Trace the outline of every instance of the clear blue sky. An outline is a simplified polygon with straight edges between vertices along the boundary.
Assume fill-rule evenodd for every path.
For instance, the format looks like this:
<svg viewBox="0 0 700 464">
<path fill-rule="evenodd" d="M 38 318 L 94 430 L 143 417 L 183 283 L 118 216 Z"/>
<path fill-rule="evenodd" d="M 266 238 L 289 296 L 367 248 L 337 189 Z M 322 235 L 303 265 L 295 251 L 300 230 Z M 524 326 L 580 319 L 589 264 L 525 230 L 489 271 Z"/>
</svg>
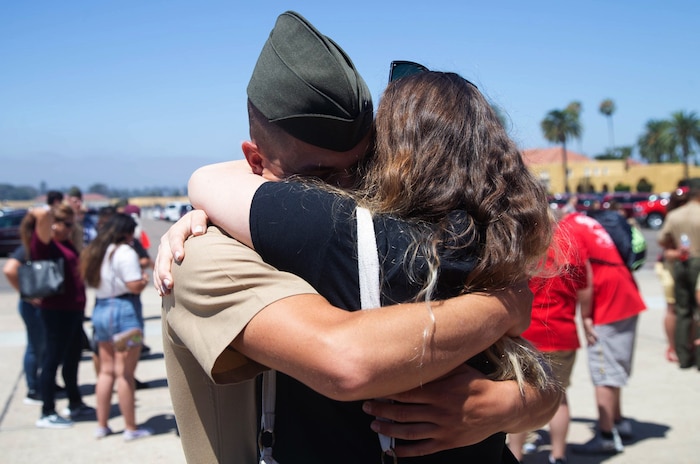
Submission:
<svg viewBox="0 0 700 464">
<path fill-rule="evenodd" d="M 0 183 L 37 186 L 42 179 L 52 188 L 76 184 L 84 188 L 98 182 L 114 187 L 185 185 L 190 172 L 199 165 L 240 157 L 240 142 L 247 138 L 245 88 L 260 50 L 279 13 L 289 9 L 298 11 L 345 49 L 367 81 L 376 102 L 386 82 L 389 62 L 393 59 L 418 60 L 433 69 L 455 71 L 473 81 L 512 120 L 511 135 L 523 149 L 550 146 L 543 138 L 539 124 L 549 110 L 562 108 L 575 99 L 582 103 L 583 138 L 569 147 L 592 157 L 609 147 L 608 124 L 597 108 L 604 98 L 612 98 L 618 108 L 613 117 L 616 145 L 634 145 L 649 119 L 668 118 L 673 111 L 700 111 L 700 64 L 698 60 L 700 5 L 696 0 L 636 1 L 587 0 L 582 2 L 505 0 L 492 2 L 466 0 L 413 2 L 401 1 L 235 1 L 133 0 L 109 1 L 80 0 L 60 1 L 3 1 L 0 6 Z"/>
</svg>

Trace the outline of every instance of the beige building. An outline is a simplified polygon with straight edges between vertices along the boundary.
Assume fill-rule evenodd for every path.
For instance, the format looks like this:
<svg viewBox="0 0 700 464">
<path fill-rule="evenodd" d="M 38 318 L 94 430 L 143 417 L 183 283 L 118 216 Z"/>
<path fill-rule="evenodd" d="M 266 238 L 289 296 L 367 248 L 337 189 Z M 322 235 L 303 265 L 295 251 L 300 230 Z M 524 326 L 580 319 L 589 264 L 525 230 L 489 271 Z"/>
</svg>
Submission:
<svg viewBox="0 0 700 464">
<path fill-rule="evenodd" d="M 684 166 L 680 163 L 672 163 L 644 164 L 631 160 L 627 162 L 620 160 L 596 160 L 574 152 L 567 150 L 568 181 L 571 192 L 583 191 L 588 192 L 614 191 L 616 184 L 630 185 L 631 191 L 635 192 L 637 185 L 642 178 L 652 185 L 652 192 L 666 192 L 673 191 L 684 177 Z M 561 193 L 565 191 L 562 158 L 562 148 L 558 146 L 549 148 L 527 149 L 523 151 L 523 157 L 526 164 L 545 184 L 549 193 Z M 689 177 L 700 177 L 700 166 L 689 166 Z"/>
</svg>

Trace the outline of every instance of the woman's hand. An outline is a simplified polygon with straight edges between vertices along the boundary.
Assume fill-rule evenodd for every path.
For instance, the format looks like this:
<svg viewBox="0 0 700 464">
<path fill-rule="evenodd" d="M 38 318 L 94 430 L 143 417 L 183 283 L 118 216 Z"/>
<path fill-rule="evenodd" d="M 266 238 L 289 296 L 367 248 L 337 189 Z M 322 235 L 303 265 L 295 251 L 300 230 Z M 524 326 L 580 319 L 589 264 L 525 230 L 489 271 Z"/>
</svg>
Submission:
<svg viewBox="0 0 700 464">
<path fill-rule="evenodd" d="M 205 212 L 201 210 L 192 210 L 184 215 L 174 224 L 170 228 L 161 238 L 160 243 L 154 265 L 153 276 L 153 282 L 156 289 L 161 296 L 169 293 L 174 284 L 171 272 L 173 261 L 180 262 L 184 257 L 184 243 L 187 238 L 191 236 L 196 236 L 204 234 L 206 230 L 208 218 Z"/>
</svg>

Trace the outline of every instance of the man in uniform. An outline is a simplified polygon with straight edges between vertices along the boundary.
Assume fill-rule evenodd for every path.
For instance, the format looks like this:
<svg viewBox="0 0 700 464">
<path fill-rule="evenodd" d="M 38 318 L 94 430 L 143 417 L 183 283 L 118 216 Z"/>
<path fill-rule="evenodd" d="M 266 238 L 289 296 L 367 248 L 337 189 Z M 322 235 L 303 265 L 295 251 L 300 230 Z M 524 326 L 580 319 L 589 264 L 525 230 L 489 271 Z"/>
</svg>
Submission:
<svg viewBox="0 0 700 464">
<path fill-rule="evenodd" d="M 383 349 L 364 358 L 382 358 L 375 362 L 379 371 L 388 365 L 402 375 L 417 375 L 422 367 L 406 363 L 419 343 L 407 336 L 404 328 L 414 322 L 420 334 L 426 322 L 424 304 L 408 305 L 366 313 L 340 311 L 332 307 L 309 286 L 295 276 L 275 270 L 264 263 L 256 253 L 210 226 L 208 233 L 185 242 L 186 259 L 173 268 L 173 280 L 177 283 L 163 301 L 164 347 L 169 385 L 187 462 L 257 462 L 258 418 L 255 375 L 265 368 L 244 356 L 257 350 L 275 353 L 278 339 L 293 340 L 278 356 L 284 360 L 280 369 L 327 395 L 368 398 L 351 387 L 345 392 L 330 391 L 343 383 L 328 377 L 322 360 L 311 366 L 289 352 L 299 346 L 313 346 L 320 333 L 342 334 L 327 338 L 341 344 L 349 332 L 356 338 L 371 332 L 384 331 Z M 354 168 L 369 148 L 373 113 L 370 95 L 365 83 L 345 53 L 298 14 L 289 11 L 280 16 L 263 49 L 248 87 L 251 140 L 243 143 L 242 149 L 254 173 L 274 181 L 293 174 L 310 175 L 341 185 L 347 185 Z M 399 410 L 412 424 L 385 424 L 395 435 L 420 432 L 426 439 L 397 452 L 417 455 L 478 442 L 498 431 L 528 430 L 546 422 L 557 408 L 559 393 L 527 391 L 524 403 L 514 382 L 491 382 L 464 366 L 441 381 L 404 394 L 403 403 L 423 403 L 419 416 L 411 406 L 370 404 L 373 413 L 385 417 Z M 507 290 L 495 297 L 469 295 L 437 305 L 436 316 L 463 314 L 464 305 L 498 306 L 495 310 L 474 309 L 482 321 L 466 326 L 450 325 L 443 341 L 464 345 L 463 341 L 517 333 L 528 324 L 530 295 L 512 297 L 518 290 Z M 170 264 L 168 237 L 164 235 L 156 265 L 156 285 L 160 290 L 159 272 Z M 189 229 L 190 214 L 178 224 L 181 236 Z M 504 299 L 521 299 L 518 311 Z M 461 402 L 453 403 L 448 395 L 457 395 Z M 168 292 L 172 282 L 165 282 L 164 294 Z M 183 258 L 182 251 L 175 249 L 176 257 Z M 159 265 L 164 252 L 166 266 Z M 333 363 L 343 365 L 340 358 Z"/>
</svg>

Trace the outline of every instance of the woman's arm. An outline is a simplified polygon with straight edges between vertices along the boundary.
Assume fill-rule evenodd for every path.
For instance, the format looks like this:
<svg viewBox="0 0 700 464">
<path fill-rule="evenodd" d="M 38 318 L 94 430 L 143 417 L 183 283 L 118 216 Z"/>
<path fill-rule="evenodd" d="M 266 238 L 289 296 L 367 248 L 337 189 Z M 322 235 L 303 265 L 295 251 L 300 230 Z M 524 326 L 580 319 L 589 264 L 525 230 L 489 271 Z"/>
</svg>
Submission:
<svg viewBox="0 0 700 464">
<path fill-rule="evenodd" d="M 252 243 L 249 220 L 251 206 L 254 194 L 260 186 L 267 181 L 262 177 L 252 173 L 247 161 L 242 160 L 221 163 L 205 166 L 196 170 L 191 177 L 188 184 L 188 192 L 190 201 L 195 208 L 205 211 L 211 221 L 219 226 L 239 241 L 252 248 Z"/>
<path fill-rule="evenodd" d="M 128 291 L 133 294 L 140 294 L 144 289 L 148 283 L 148 275 L 141 267 L 138 254 L 134 248 L 128 244 L 119 244 L 112 257 L 113 263 L 116 267 L 116 274 L 123 280 Z"/>
<path fill-rule="evenodd" d="M 144 272 L 141 279 L 136 281 L 125 282 L 125 284 L 130 293 L 136 294 L 140 294 L 144 289 L 147 285 L 149 280 L 147 274 Z"/>
<path fill-rule="evenodd" d="M 42 207 L 37 207 L 29 210 L 29 212 L 35 219 L 35 231 L 39 240 L 46 245 L 51 242 L 51 227 L 54 221 L 53 213 L 50 209 Z"/>
<path fill-rule="evenodd" d="M 22 263 L 18 260 L 10 256 L 7 260 L 3 268 L 3 272 L 11 286 L 17 291 L 20 292 L 19 283 L 18 270 Z"/>
</svg>

